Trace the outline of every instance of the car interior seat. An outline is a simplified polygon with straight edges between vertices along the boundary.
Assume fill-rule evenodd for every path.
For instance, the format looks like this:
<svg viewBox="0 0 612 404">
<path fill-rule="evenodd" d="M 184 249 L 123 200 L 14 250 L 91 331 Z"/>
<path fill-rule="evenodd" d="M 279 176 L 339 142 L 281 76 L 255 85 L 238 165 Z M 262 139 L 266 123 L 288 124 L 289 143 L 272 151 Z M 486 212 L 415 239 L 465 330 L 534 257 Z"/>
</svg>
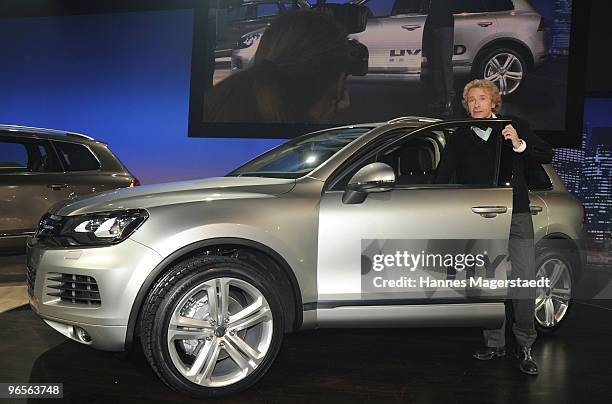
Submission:
<svg viewBox="0 0 612 404">
<path fill-rule="evenodd" d="M 421 148 L 411 148 L 403 150 L 399 158 L 399 162 L 398 169 L 400 174 L 398 178 L 397 183 L 401 185 L 418 184 L 428 184 L 432 182 L 433 157 L 429 152 L 429 150 Z"/>
</svg>

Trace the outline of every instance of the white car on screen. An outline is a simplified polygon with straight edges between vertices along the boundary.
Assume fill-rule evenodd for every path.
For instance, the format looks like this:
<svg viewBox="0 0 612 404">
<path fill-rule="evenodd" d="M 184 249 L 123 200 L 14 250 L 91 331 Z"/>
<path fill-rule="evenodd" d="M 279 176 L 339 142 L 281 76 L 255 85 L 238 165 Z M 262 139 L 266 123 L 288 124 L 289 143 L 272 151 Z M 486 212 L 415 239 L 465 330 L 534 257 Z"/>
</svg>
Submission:
<svg viewBox="0 0 612 404">
<path fill-rule="evenodd" d="M 484 78 L 496 83 L 503 95 L 514 93 L 520 88 L 528 72 L 542 63 L 548 54 L 545 42 L 544 19 L 527 0 L 456 0 L 455 5 L 455 42 L 453 60 L 453 69 L 456 74 L 470 75 L 477 78 Z M 367 75 L 363 77 L 351 77 L 351 80 L 368 81 L 386 80 L 390 81 L 419 80 L 423 71 L 427 69 L 427 60 L 423 57 L 422 46 L 423 31 L 429 7 L 429 0 L 354 0 L 353 3 L 367 5 L 371 12 L 365 31 L 349 35 L 368 47 L 369 53 L 369 66 Z M 250 64 L 265 28 L 244 35 L 239 42 L 239 49 L 232 52 L 232 70 L 242 69 Z"/>
</svg>

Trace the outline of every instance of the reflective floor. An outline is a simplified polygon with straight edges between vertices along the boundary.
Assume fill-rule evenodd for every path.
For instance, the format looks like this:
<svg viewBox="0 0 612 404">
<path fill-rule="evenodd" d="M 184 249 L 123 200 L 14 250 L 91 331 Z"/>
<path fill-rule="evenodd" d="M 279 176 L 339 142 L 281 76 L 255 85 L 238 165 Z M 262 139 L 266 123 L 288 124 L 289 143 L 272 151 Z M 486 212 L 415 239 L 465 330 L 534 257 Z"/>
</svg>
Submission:
<svg viewBox="0 0 612 404">
<path fill-rule="evenodd" d="M 471 358 L 471 353 L 479 347 L 481 331 L 474 329 L 317 330 L 288 335 L 274 365 L 257 386 L 242 394 L 215 402 L 247 403 L 258 402 L 319 402 L 520 403 L 610 402 L 612 395 L 612 351 L 610 344 L 612 333 L 612 309 L 609 301 L 576 304 L 564 327 L 554 334 L 539 338 L 535 347 L 535 357 L 540 366 L 540 375 L 532 377 L 517 372 L 515 361 L 509 358 L 482 363 Z M 0 382 L 64 382 L 64 402 L 197 402 L 170 390 L 161 383 L 149 367 L 139 348 L 128 357 L 94 350 L 65 339 L 46 325 L 25 306 L 0 314 Z"/>
<path fill-rule="evenodd" d="M 481 363 L 470 356 L 481 345 L 481 330 L 473 328 L 333 330 L 316 330 L 287 335 L 277 359 L 268 373 L 255 387 L 237 396 L 214 401 L 220 403 L 360 403 L 364 402 L 391 403 L 612 403 L 612 300 L 603 300 L 612 296 L 612 267 L 588 271 L 576 290 L 583 300 L 575 302 L 563 327 L 553 334 L 540 337 L 534 348 L 534 357 L 541 367 L 538 377 L 522 375 L 512 357 Z M 66 339 L 41 321 L 27 305 L 0 312 L 0 383 L 59 382 L 64 384 L 64 403 L 129 403 L 199 402 L 172 391 L 159 380 L 149 366 L 139 346 L 128 356 L 95 350 Z M 23 304 L 22 296 L 13 297 L 4 291 L 24 288 L 23 256 L 0 258 L 0 302 L 13 302 L 13 307 Z"/>
</svg>

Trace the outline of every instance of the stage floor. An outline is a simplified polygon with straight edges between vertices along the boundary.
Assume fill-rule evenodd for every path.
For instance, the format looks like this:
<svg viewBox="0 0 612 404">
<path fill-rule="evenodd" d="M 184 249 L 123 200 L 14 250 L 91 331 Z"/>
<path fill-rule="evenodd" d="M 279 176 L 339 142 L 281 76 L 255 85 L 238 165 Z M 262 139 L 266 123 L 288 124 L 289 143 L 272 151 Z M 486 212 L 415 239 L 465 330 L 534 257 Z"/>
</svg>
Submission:
<svg viewBox="0 0 612 404">
<path fill-rule="evenodd" d="M 480 330 L 475 328 L 314 330 L 287 335 L 278 357 L 270 370 L 256 386 L 237 396 L 213 401 L 220 403 L 430 403 L 612 403 L 612 300 L 602 300 L 612 296 L 612 268 L 602 267 L 587 270 L 575 293 L 585 299 L 576 301 L 564 325 L 555 333 L 540 337 L 534 347 L 534 356 L 540 367 L 540 374 L 535 377 L 521 374 L 513 357 L 482 363 L 470 357 L 482 342 Z M 160 381 L 149 366 L 139 346 L 129 355 L 97 351 L 67 339 L 49 327 L 24 304 L 19 293 L 25 282 L 24 256 L 0 257 L 0 302 L 16 308 L 0 313 L 0 383 L 56 382 L 64 384 L 64 403 L 149 403 L 200 402 L 172 391 Z"/>
<path fill-rule="evenodd" d="M 321 403 L 331 402 L 424 403 L 563 403 L 570 402 L 609 403 L 612 396 L 612 350 L 609 345 L 612 334 L 612 309 L 609 301 L 590 301 L 576 304 L 565 325 L 557 333 L 539 338 L 534 348 L 535 358 L 541 367 L 538 377 L 524 375 L 517 370 L 515 361 L 509 358 L 481 363 L 470 356 L 481 342 L 481 331 L 472 328 L 343 330 L 316 330 L 287 335 L 276 361 L 266 376 L 253 388 L 239 395 L 214 401 L 220 403 L 286 402 Z M 82 403 L 131 402 L 163 403 L 168 402 L 197 402 L 170 390 L 156 377 L 139 348 L 128 357 L 94 350 L 66 339 L 46 325 L 26 305 L 0 314 L 0 382 L 60 382 L 64 384 L 64 402 Z"/>
</svg>

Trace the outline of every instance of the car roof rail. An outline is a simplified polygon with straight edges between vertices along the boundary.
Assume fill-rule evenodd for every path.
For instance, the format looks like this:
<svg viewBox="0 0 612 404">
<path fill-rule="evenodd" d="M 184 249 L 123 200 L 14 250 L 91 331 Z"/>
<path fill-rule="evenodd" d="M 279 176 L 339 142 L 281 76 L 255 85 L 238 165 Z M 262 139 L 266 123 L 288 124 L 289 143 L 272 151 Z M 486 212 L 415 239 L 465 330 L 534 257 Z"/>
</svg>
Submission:
<svg viewBox="0 0 612 404">
<path fill-rule="evenodd" d="M 35 134 L 37 133 L 44 134 L 61 135 L 71 137 L 75 137 L 95 141 L 95 139 L 87 135 L 79 133 L 67 131 L 51 129 L 24 126 L 12 125 L 6 125 L 0 124 L 0 130 L 4 130 L 14 132 L 23 132 Z"/>
<path fill-rule="evenodd" d="M 387 121 L 388 124 L 406 122 L 413 122 L 415 121 L 433 123 L 439 122 L 442 120 L 438 119 L 429 117 L 415 116 L 403 116 L 405 117 L 400 117 Z"/>
</svg>

